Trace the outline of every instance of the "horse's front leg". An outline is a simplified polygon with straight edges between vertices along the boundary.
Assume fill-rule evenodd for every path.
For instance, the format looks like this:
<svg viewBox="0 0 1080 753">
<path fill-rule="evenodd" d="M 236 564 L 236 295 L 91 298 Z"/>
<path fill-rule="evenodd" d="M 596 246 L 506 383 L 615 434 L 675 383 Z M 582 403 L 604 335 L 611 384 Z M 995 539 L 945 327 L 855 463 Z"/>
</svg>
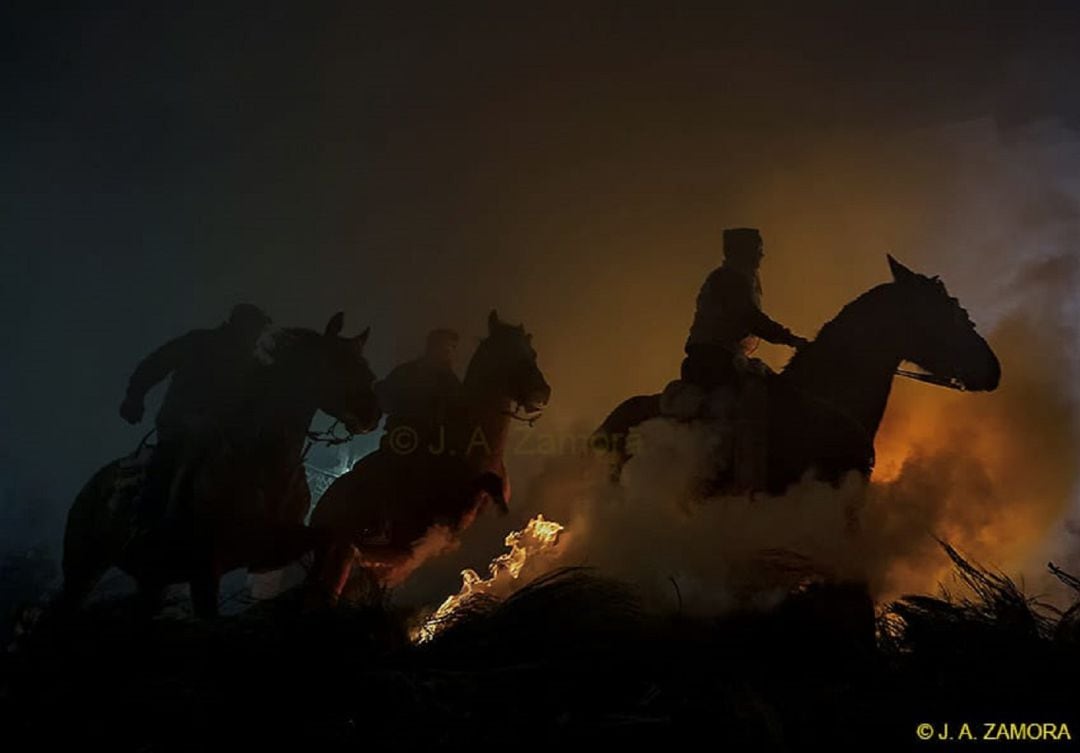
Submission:
<svg viewBox="0 0 1080 753">
<path fill-rule="evenodd" d="M 351 541 L 338 541 L 328 542 L 317 549 L 309 578 L 308 607 L 337 603 L 350 577 L 358 552 Z"/>
<path fill-rule="evenodd" d="M 218 615 L 220 584 L 222 573 L 215 556 L 213 548 L 209 542 L 203 542 L 195 547 L 195 553 L 189 584 L 194 613 L 199 618 L 212 618 Z"/>
<path fill-rule="evenodd" d="M 205 619 L 216 617 L 218 613 L 220 586 L 220 574 L 212 571 L 200 572 L 190 580 L 191 597 L 195 616 Z"/>
<path fill-rule="evenodd" d="M 147 618 L 153 617 L 160 609 L 164 601 L 166 585 L 154 579 L 143 577 L 136 578 L 137 590 L 135 601 L 136 612 L 140 615 Z"/>
<path fill-rule="evenodd" d="M 352 574 L 353 567 L 357 559 L 358 553 L 356 547 L 351 543 L 337 543 L 331 550 L 331 555 L 327 563 L 329 567 L 327 581 L 328 589 L 332 602 L 336 603 L 340 598 Z"/>
</svg>

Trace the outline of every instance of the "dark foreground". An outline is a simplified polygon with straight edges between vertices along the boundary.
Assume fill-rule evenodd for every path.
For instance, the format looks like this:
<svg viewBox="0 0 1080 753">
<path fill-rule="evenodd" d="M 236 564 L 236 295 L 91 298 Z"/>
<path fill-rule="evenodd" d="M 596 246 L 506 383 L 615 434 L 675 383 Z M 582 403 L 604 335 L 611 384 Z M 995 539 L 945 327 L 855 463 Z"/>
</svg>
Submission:
<svg viewBox="0 0 1080 753">
<path fill-rule="evenodd" d="M 876 616 L 871 602 L 857 585 L 809 585 L 773 612 L 711 619 L 643 616 L 627 589 L 580 570 L 556 572 L 501 603 L 484 603 L 425 646 L 409 645 L 404 616 L 381 608 L 347 608 L 303 615 L 290 595 L 211 623 L 176 619 L 136 620 L 122 603 L 103 604 L 72 620 L 44 622 L 18 650 L 2 658 L 1 737 L 7 750 L 167 751 L 228 750 L 360 751 L 377 746 L 398 750 L 608 749 L 624 745 L 656 750 L 831 750 L 1080 749 L 1080 609 L 1057 615 L 1035 607 L 1010 582 L 968 567 L 957 557 L 957 567 L 981 596 L 975 602 L 906 598 Z M 989 723 L 1067 723 L 1072 742 L 983 740 Z M 928 722 L 938 735 L 947 721 L 954 736 L 967 721 L 975 742 L 919 742 L 917 725 Z"/>
</svg>

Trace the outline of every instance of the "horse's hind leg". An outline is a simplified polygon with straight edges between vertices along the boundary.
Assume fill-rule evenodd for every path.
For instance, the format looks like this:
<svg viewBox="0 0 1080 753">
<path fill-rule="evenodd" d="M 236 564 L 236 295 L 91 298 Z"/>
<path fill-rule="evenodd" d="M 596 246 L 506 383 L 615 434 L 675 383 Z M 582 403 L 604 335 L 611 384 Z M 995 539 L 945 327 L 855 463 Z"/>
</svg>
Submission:
<svg viewBox="0 0 1080 753">
<path fill-rule="evenodd" d="M 190 590 L 192 603 L 195 616 L 206 619 L 216 617 L 218 613 L 220 586 L 220 574 L 208 571 L 198 574 L 190 580 Z"/>
<path fill-rule="evenodd" d="M 82 538 L 66 530 L 61 565 L 63 584 L 56 604 L 62 611 L 77 609 L 82 605 L 109 568 L 118 561 L 118 553 L 107 541 L 99 537 L 90 536 Z"/>
<path fill-rule="evenodd" d="M 153 617 L 160 609 L 164 600 L 165 586 L 156 581 L 152 581 L 144 579 L 137 579 L 137 590 L 135 598 L 136 611 L 140 616 Z"/>
<path fill-rule="evenodd" d="M 63 585 L 55 605 L 62 611 L 78 608 L 90 594 L 97 583 L 109 568 L 118 561 L 120 550 L 119 543 L 127 533 L 123 524 L 108 505 L 116 493 L 115 488 L 119 465 L 117 461 L 99 470 L 77 495 L 68 514 L 64 532 L 62 562 Z"/>
<path fill-rule="evenodd" d="M 63 582 L 56 604 L 61 611 L 77 610 L 84 602 L 95 586 L 112 564 L 108 558 L 100 554 L 96 557 L 84 553 L 78 557 L 72 557 L 71 552 L 65 552 L 62 564 Z"/>
</svg>

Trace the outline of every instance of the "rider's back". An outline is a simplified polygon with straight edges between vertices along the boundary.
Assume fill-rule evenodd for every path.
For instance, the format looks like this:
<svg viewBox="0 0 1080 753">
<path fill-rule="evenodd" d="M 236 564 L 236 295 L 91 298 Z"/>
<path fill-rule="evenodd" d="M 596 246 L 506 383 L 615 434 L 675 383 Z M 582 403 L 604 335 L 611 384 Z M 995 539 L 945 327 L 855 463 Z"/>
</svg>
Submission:
<svg viewBox="0 0 1080 753">
<path fill-rule="evenodd" d="M 171 341 L 143 361 L 132 377 L 132 384 L 138 388 L 141 375 L 155 376 L 162 371 L 171 372 L 171 379 L 157 417 L 157 425 L 166 430 L 200 422 L 223 423 L 240 408 L 247 394 L 244 384 L 258 364 L 251 349 L 221 328 L 193 330 Z"/>
</svg>

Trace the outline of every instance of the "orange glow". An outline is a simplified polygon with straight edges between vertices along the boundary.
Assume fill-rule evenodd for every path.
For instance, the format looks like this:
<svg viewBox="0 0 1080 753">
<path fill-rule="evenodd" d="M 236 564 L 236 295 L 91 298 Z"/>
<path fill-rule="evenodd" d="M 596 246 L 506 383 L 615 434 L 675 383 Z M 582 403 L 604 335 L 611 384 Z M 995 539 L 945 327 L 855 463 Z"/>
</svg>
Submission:
<svg viewBox="0 0 1080 753">
<path fill-rule="evenodd" d="M 411 637 L 414 643 L 424 643 L 435 637 L 449 618 L 475 595 L 493 593 L 498 582 L 507 577 L 511 580 L 517 580 L 529 559 L 549 553 L 556 547 L 560 533 L 565 529 L 560 523 L 544 519 L 543 515 L 537 515 L 523 529 L 509 533 L 504 541 L 509 551 L 495 558 L 489 565 L 489 577 L 483 580 L 472 568 L 462 571 L 463 585 L 457 594 L 449 596 L 432 615 L 425 620 L 413 633 Z"/>
</svg>

